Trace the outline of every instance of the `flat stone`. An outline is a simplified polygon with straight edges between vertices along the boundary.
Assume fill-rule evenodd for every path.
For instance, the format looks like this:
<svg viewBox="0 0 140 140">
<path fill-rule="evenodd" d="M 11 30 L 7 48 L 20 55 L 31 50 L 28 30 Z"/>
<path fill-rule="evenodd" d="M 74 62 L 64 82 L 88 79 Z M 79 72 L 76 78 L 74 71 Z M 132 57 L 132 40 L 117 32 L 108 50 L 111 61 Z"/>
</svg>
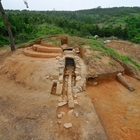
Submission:
<svg viewBox="0 0 140 140">
<path fill-rule="evenodd" d="M 64 126 L 66 129 L 71 128 L 72 127 L 72 123 L 65 123 Z"/>
<path fill-rule="evenodd" d="M 74 97 L 77 98 L 77 94 L 75 92 Z"/>
<path fill-rule="evenodd" d="M 57 66 L 60 68 L 64 68 L 66 66 L 62 65 Z"/>
<path fill-rule="evenodd" d="M 64 69 L 63 68 L 59 68 L 59 73 L 61 76 L 64 72 Z"/>
<path fill-rule="evenodd" d="M 67 102 L 62 102 L 58 103 L 59 108 L 60 107 L 63 106 L 67 104 Z"/>
<path fill-rule="evenodd" d="M 76 111 L 75 110 L 74 114 L 76 117 L 77 119 L 79 117 L 79 113 Z"/>
<path fill-rule="evenodd" d="M 62 84 L 58 83 L 57 84 L 56 91 L 56 95 L 61 95 L 62 93 Z"/>
<path fill-rule="evenodd" d="M 63 75 L 60 75 L 59 78 L 59 82 L 62 83 L 63 81 Z"/>
<path fill-rule="evenodd" d="M 76 76 L 76 81 L 77 81 L 81 80 L 81 76 Z"/>
<path fill-rule="evenodd" d="M 79 72 L 77 71 L 75 71 L 75 74 L 79 74 Z"/>
<path fill-rule="evenodd" d="M 118 73 L 117 76 L 122 76 L 122 73 Z"/>
<path fill-rule="evenodd" d="M 82 66 L 76 65 L 76 68 L 80 69 L 81 67 Z"/>
<path fill-rule="evenodd" d="M 48 75 L 46 77 L 48 80 L 50 76 Z"/>
<path fill-rule="evenodd" d="M 62 114 L 58 114 L 57 116 L 60 120 L 61 119 L 63 115 Z"/>
<path fill-rule="evenodd" d="M 77 86 L 77 87 L 82 93 L 83 90 L 81 86 Z"/>
<path fill-rule="evenodd" d="M 94 85 L 97 85 L 99 83 L 95 82 L 94 81 Z"/>
<path fill-rule="evenodd" d="M 66 112 L 61 111 L 60 114 L 62 114 L 64 117 L 65 113 Z"/>
<path fill-rule="evenodd" d="M 73 109 L 69 111 L 68 110 L 68 115 L 72 115 L 72 114 L 74 110 Z"/>
<path fill-rule="evenodd" d="M 74 101 L 73 100 L 69 100 L 68 103 L 68 107 L 71 109 L 75 108 L 74 107 Z"/>
<path fill-rule="evenodd" d="M 74 100 L 74 104 L 78 104 L 77 105 L 79 104 L 77 100 Z"/>
<path fill-rule="evenodd" d="M 55 58 L 59 60 L 60 58 L 60 56 L 58 56 Z"/>
</svg>

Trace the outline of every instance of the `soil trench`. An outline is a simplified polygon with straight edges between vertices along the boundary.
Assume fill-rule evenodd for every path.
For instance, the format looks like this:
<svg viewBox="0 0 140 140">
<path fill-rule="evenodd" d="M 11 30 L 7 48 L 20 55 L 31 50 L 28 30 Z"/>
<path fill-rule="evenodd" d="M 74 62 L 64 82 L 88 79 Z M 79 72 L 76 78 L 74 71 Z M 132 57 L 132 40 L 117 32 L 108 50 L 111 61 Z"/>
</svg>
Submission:
<svg viewBox="0 0 140 140">
<path fill-rule="evenodd" d="M 65 123 L 70 123 L 72 126 L 73 127 L 69 130 L 72 130 L 76 128 L 78 132 L 77 134 L 80 135 L 76 138 L 85 140 L 86 139 L 88 140 L 92 138 L 97 140 L 100 139 L 105 140 L 107 139 L 101 124 L 98 117 L 90 100 L 90 98 L 85 96 L 87 92 L 83 92 L 83 91 L 82 87 L 80 86 L 76 80 L 77 75 L 76 74 L 76 68 L 77 64 L 75 58 L 79 61 L 80 58 L 74 55 L 69 55 L 70 52 L 68 52 L 68 53 L 61 62 L 63 62 L 63 64 L 65 64 L 63 77 L 62 94 L 63 95 L 60 95 L 59 99 L 63 101 L 61 102 L 64 103 L 66 102 L 66 104 L 57 108 L 56 117 L 57 115 L 57 121 L 59 125 L 60 130 L 58 131 L 62 133 L 64 130 L 63 125 L 65 125 Z M 86 115 L 88 116 L 89 114 L 88 110 L 91 108 L 92 106 L 91 116 L 86 119 L 88 120 L 85 121 L 93 122 L 93 124 L 96 124 L 96 126 L 91 124 L 85 124 L 85 122 L 84 118 L 82 114 Z M 82 90 L 82 91 L 74 92 L 73 89 L 76 87 L 74 86 L 79 86 Z M 88 133 L 86 129 L 91 129 L 91 135 L 89 131 Z M 86 108 L 89 108 L 86 110 L 84 110 L 85 106 L 86 103 Z M 80 73 L 78 71 L 78 77 Z M 85 135 L 82 134 L 84 131 Z M 81 61 L 83 61 L 82 58 Z M 65 61 L 65 62 L 63 61 L 64 59 Z M 78 93 L 78 92 L 79 92 L 79 96 Z M 81 126 L 80 128 L 78 127 Z M 88 101 L 88 105 L 87 103 Z M 85 132 L 86 130 L 86 134 Z"/>
<path fill-rule="evenodd" d="M 63 82 L 64 80 L 63 85 L 63 89 L 62 94 L 63 96 L 67 96 L 68 92 L 68 81 L 70 81 L 70 82 L 69 85 L 70 83 L 69 87 L 72 89 L 74 85 L 75 87 L 75 81 L 76 83 L 75 79 L 76 75 L 75 77 L 75 63 L 73 58 L 65 58 L 65 66 L 64 73 L 64 77 Z"/>
</svg>

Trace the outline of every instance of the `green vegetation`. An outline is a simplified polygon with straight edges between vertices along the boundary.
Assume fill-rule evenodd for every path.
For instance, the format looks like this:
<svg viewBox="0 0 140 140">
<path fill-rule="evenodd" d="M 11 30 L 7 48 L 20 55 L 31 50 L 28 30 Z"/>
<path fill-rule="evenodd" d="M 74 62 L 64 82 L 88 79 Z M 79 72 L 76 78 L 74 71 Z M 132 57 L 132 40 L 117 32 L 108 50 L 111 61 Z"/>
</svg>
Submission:
<svg viewBox="0 0 140 140">
<path fill-rule="evenodd" d="M 59 39 L 46 37 L 47 38 L 42 39 L 43 44 L 44 43 L 48 43 L 53 44 L 59 46 L 61 46 L 61 43 Z"/>
<path fill-rule="evenodd" d="M 105 46 L 105 45 L 100 42 L 96 40 L 91 40 L 91 41 L 90 45 L 93 50 L 97 50 L 102 52 L 101 55 L 110 55 L 115 57 L 125 63 L 132 65 L 134 67 L 139 69 L 140 71 L 140 63 L 139 63 L 131 58 L 130 56 L 126 56 L 118 54 L 116 51 L 110 48 Z"/>
<path fill-rule="evenodd" d="M 81 37 L 99 35 L 99 37 L 109 37 L 114 36 L 120 39 L 125 39 L 136 43 L 140 43 L 140 11 L 140 7 L 116 7 L 112 8 L 96 8 L 87 10 L 73 11 L 29 11 L 25 10 L 21 11 L 17 10 L 6 10 L 6 13 L 10 22 L 11 28 L 14 36 L 15 44 L 27 42 L 36 38 L 50 34 L 59 34 L 64 33 L 76 36 L 80 36 Z M 8 35 L 1 16 L 0 17 L 0 46 L 2 46 L 9 43 Z"/>
</svg>

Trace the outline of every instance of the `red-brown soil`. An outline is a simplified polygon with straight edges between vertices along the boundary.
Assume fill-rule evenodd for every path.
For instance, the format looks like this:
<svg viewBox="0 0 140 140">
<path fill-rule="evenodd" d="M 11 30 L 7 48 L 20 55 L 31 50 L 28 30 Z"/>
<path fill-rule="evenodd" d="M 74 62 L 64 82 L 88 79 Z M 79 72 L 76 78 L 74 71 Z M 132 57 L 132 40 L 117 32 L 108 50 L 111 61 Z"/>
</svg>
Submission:
<svg viewBox="0 0 140 140">
<path fill-rule="evenodd" d="M 91 98 L 95 108 L 104 128 L 106 133 L 109 140 L 139 140 L 140 138 L 140 124 L 139 126 L 140 120 L 140 82 L 132 78 L 127 76 L 127 79 L 129 79 L 136 89 L 134 92 L 131 92 L 116 81 L 108 82 L 107 81 L 99 85 L 92 87 L 89 86 L 87 89 L 88 94 Z"/>
<path fill-rule="evenodd" d="M 47 74 L 57 80 L 59 73 L 57 68 L 58 66 L 58 61 L 54 58 L 47 59 L 45 58 L 36 58 L 28 57 L 23 54 L 23 49 L 19 49 L 15 52 L 11 53 L 5 51 L 0 51 L 0 120 L 0 139 L 5 140 L 74 140 L 106 140 L 106 135 L 109 140 L 139 140 L 140 138 L 140 82 L 134 78 L 124 75 L 129 80 L 136 90 L 131 92 L 115 80 L 116 79 L 110 81 L 106 78 L 103 82 L 96 85 L 91 86 L 87 85 L 87 90 L 79 95 L 76 100 L 80 103 L 76 107 L 76 109 L 79 113 L 79 117 L 71 116 L 67 114 L 69 110 L 66 106 L 58 109 L 58 96 L 52 95 L 50 93 L 52 85 L 52 81 L 46 78 Z M 124 53 L 133 57 L 137 60 L 139 60 L 138 53 L 133 54 L 133 50 L 129 52 L 124 50 L 122 51 L 117 51 L 120 53 Z M 57 115 L 60 111 L 64 111 L 66 114 L 62 120 L 60 126 L 57 122 L 58 120 Z M 71 122 L 73 125 L 73 127 L 69 129 L 65 129 L 62 125 L 66 122 Z M 113 48 L 113 44 L 119 49 L 120 44 L 116 41 L 109 47 Z M 108 65 L 108 58 L 102 60 L 101 67 L 103 67 L 102 62 L 107 67 L 106 62 Z M 99 60 L 101 59 L 96 56 L 96 61 L 99 67 Z M 125 46 L 129 46 L 126 42 Z M 101 121 L 102 127 L 100 124 Z"/>
</svg>

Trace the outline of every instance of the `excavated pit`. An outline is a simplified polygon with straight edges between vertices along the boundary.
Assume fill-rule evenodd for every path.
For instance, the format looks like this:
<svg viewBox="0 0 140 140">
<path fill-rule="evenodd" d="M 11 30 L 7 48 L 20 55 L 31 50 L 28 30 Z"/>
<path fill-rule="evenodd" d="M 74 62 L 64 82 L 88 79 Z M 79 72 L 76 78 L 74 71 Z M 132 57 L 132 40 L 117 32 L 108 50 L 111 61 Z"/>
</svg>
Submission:
<svg viewBox="0 0 140 140">
<path fill-rule="evenodd" d="M 67 57 L 65 59 L 65 69 L 70 68 L 75 68 L 75 62 L 73 58 Z"/>
<path fill-rule="evenodd" d="M 75 77 L 76 79 L 75 70 L 75 63 L 74 59 L 70 57 L 66 57 L 65 60 L 65 67 L 64 71 L 63 84 L 62 93 L 63 95 L 67 95 L 68 89 L 68 82 L 70 76 L 71 78 L 71 87 L 73 87 L 74 86 L 76 82 Z"/>
</svg>

